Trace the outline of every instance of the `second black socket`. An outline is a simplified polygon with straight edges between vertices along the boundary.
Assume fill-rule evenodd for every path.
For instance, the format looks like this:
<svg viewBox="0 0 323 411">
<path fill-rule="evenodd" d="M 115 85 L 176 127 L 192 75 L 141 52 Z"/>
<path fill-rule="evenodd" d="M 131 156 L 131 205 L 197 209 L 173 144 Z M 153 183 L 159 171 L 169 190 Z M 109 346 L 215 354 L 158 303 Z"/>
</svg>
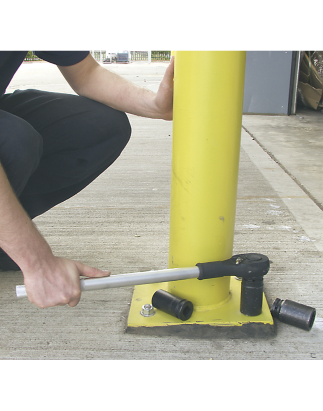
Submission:
<svg viewBox="0 0 323 411">
<path fill-rule="evenodd" d="M 193 312 L 193 304 L 189 300 L 181 299 L 163 290 L 157 290 L 154 294 L 152 298 L 152 305 L 156 308 L 173 316 L 183 321 L 188 320 L 191 316 Z"/>
</svg>

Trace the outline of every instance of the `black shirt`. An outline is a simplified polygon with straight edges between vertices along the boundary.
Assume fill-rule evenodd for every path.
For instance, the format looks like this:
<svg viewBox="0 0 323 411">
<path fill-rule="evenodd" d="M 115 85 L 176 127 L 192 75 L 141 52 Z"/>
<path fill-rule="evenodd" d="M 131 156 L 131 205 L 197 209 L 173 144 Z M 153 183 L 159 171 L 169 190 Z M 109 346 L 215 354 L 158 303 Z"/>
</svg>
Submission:
<svg viewBox="0 0 323 411">
<path fill-rule="evenodd" d="M 27 51 L 0 51 L 0 97 L 4 94 L 10 82 L 27 54 Z M 73 65 L 83 60 L 89 53 L 88 51 L 37 51 L 33 53 L 40 58 L 51 63 L 62 66 L 68 66 Z"/>
</svg>

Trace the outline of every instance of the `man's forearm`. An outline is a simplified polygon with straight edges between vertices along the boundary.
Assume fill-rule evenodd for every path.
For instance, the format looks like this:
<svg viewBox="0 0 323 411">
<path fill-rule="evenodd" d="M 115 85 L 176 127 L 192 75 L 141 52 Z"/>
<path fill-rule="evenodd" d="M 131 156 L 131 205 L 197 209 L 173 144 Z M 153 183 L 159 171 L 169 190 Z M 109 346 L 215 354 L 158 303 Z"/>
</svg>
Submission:
<svg viewBox="0 0 323 411">
<path fill-rule="evenodd" d="M 68 304 L 72 307 L 77 305 L 81 296 L 80 281 L 79 279 L 80 275 L 92 277 L 100 277 L 109 275 L 110 271 L 104 271 L 91 267 L 86 266 L 79 262 L 54 256 L 48 244 L 38 231 L 36 227 L 30 219 L 17 199 L 11 187 L 4 171 L 0 164 L 0 246 L 19 266 L 23 272 L 26 289 L 29 300 L 39 307 L 43 308 L 58 305 L 63 305 Z"/>
<path fill-rule="evenodd" d="M 0 246 L 19 266 L 23 270 L 29 271 L 39 266 L 41 258 L 51 258 L 52 254 L 49 246 L 37 229 L 26 213 L 16 197 L 12 189 L 5 173 L 0 164 L 0 213 L 1 217 L 0 222 Z"/>
<path fill-rule="evenodd" d="M 90 56 L 90 55 L 81 62 L 75 65 L 66 67 L 59 67 L 62 73 L 75 92 L 81 95 L 100 102 L 118 110 L 144 117 L 153 118 L 159 118 L 167 120 L 172 120 L 172 98 L 173 90 L 172 86 L 173 78 L 173 61 L 169 66 L 161 83 L 157 94 L 147 89 L 139 87 L 120 76 L 102 67 Z"/>
<path fill-rule="evenodd" d="M 154 104 L 155 93 L 150 90 L 139 87 L 120 76 L 97 65 L 93 71 L 87 82 L 76 90 L 79 94 L 93 99 L 109 106 L 117 110 L 144 117 L 153 118 L 158 118 L 159 116 Z"/>
</svg>

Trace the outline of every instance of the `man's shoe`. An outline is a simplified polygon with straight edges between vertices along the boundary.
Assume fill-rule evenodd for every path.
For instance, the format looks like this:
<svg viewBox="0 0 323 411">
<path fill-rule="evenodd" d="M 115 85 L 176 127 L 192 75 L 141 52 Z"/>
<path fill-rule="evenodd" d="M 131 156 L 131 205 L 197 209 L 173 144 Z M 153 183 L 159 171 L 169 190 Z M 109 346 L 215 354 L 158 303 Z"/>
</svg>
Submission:
<svg viewBox="0 0 323 411">
<path fill-rule="evenodd" d="M 0 271 L 19 271 L 21 270 L 19 266 L 1 249 L 0 250 Z"/>
</svg>

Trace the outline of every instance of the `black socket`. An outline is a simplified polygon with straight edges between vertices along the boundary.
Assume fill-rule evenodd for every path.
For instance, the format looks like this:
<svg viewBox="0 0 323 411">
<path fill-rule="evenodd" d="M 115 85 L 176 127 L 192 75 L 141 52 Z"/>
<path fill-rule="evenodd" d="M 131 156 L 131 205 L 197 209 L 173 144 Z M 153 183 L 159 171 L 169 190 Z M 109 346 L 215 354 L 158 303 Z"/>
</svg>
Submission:
<svg viewBox="0 0 323 411">
<path fill-rule="evenodd" d="M 271 311 L 273 318 L 276 318 L 282 322 L 305 330 L 310 331 L 314 323 L 315 318 L 316 314 L 316 309 L 290 300 L 283 300 L 276 298 L 272 306 Z"/>
<path fill-rule="evenodd" d="M 260 315 L 262 311 L 263 297 L 263 277 L 259 277 L 261 278 L 242 279 L 241 288 L 241 295 L 240 310 L 242 314 L 249 316 L 255 316 Z"/>
<path fill-rule="evenodd" d="M 193 312 L 193 304 L 189 300 L 181 299 L 163 290 L 157 290 L 154 294 L 152 298 L 152 304 L 155 308 L 160 310 L 173 316 L 183 321 L 188 320 L 191 316 Z"/>
</svg>

